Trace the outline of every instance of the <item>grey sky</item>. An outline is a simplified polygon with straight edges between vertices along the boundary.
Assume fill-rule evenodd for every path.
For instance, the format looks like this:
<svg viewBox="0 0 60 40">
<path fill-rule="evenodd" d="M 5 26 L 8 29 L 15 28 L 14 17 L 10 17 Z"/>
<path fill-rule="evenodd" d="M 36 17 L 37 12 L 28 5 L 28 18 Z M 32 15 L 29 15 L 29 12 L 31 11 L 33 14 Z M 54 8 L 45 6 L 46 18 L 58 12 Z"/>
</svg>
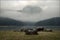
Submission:
<svg viewBox="0 0 60 40">
<path fill-rule="evenodd" d="M 60 0 L 30 0 L 32 1 L 28 0 L 29 1 L 25 0 L 27 1 L 21 0 L 7 0 L 9 1 L 5 0 L 1 0 L 0 3 L 1 3 L 0 8 L 0 16 L 2 17 L 6 17 L 11 18 L 17 20 L 27 21 L 36 22 L 42 20 L 43 20 L 54 17 L 60 17 L 60 11 L 59 13 L 60 8 L 60 4 L 59 6 Z M 40 13 L 31 14 L 27 13 L 22 13 L 17 11 L 17 10 L 21 10 L 28 5 L 37 6 L 39 6 L 42 10 L 42 12 Z"/>
</svg>

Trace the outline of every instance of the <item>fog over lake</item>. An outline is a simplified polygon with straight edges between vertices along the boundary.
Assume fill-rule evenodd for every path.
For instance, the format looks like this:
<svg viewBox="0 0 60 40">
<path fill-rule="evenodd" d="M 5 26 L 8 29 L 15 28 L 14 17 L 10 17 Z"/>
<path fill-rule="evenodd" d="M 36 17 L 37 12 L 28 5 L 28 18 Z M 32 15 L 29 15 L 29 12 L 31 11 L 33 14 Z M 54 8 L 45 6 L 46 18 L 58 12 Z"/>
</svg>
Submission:
<svg viewBox="0 0 60 40">
<path fill-rule="evenodd" d="M 60 17 L 60 4 L 59 6 L 60 0 L 0 0 L 0 4 L 1 2 L 0 7 L 0 17 L 5 17 L 13 19 L 20 21 L 27 22 L 36 22 L 47 19 L 55 17 Z M 25 8 L 25 9 L 24 10 L 24 8 Z M 32 10 L 32 11 L 31 12 L 31 10 Z M 38 10 L 38 11 L 37 12 L 37 10 Z M 22 12 L 21 13 L 21 11 L 22 11 Z M 39 11 L 40 11 L 40 12 L 39 13 Z"/>
</svg>

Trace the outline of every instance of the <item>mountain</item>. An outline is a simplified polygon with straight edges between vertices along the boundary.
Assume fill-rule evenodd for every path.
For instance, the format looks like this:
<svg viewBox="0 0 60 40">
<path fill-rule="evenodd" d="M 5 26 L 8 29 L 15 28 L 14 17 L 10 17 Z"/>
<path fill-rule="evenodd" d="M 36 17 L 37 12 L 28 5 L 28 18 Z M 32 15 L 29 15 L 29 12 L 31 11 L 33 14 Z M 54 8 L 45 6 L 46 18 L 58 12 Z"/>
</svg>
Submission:
<svg viewBox="0 0 60 40">
<path fill-rule="evenodd" d="M 60 17 L 53 17 L 55 18 L 51 18 L 46 20 L 40 21 L 35 24 L 35 26 L 60 26 Z"/>
<path fill-rule="evenodd" d="M 0 26 L 23 26 L 23 22 L 12 19 L 8 18 L 0 17 Z"/>
</svg>

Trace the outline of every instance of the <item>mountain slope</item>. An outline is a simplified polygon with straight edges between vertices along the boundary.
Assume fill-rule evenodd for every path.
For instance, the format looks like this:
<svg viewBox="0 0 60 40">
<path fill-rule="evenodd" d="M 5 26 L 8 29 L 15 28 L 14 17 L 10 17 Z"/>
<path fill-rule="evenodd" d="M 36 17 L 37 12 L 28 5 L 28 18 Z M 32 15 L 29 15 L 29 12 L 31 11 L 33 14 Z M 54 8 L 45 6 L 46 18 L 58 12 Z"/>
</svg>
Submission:
<svg viewBox="0 0 60 40">
<path fill-rule="evenodd" d="M 49 19 L 41 21 L 40 21 L 35 24 L 35 26 L 60 26 L 60 17 L 57 17 Z"/>
<path fill-rule="evenodd" d="M 0 17 L 0 26 L 22 26 L 23 24 L 23 22 L 19 21 L 17 21 L 13 19 L 8 18 Z"/>
</svg>

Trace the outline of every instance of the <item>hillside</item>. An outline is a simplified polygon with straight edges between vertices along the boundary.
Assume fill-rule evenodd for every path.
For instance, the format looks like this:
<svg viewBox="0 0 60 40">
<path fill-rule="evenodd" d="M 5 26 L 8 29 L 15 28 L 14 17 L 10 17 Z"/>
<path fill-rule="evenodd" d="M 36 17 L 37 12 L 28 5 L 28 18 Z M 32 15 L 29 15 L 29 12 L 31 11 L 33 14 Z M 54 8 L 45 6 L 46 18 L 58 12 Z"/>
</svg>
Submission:
<svg viewBox="0 0 60 40">
<path fill-rule="evenodd" d="M 0 17 L 0 26 L 22 26 L 23 24 L 23 22 L 12 19 L 8 18 Z"/>
<path fill-rule="evenodd" d="M 60 17 L 56 17 L 54 18 L 48 19 L 41 21 L 38 22 L 34 25 L 37 26 L 60 26 Z"/>
</svg>

